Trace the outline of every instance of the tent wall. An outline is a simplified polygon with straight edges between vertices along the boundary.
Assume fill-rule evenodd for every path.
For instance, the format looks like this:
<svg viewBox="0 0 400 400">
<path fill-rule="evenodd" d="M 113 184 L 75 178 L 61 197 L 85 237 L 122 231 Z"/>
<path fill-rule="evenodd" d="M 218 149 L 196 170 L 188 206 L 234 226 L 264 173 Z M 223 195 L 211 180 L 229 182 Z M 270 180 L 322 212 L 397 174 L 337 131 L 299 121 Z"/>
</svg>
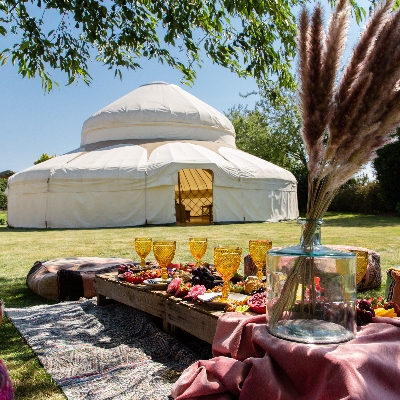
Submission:
<svg viewBox="0 0 400 400">
<path fill-rule="evenodd" d="M 36 193 L 38 194 L 29 193 L 27 194 L 8 194 L 7 217 L 7 222 L 10 226 L 26 228 L 46 228 L 46 203 L 47 193 Z"/>
<path fill-rule="evenodd" d="M 35 194 L 24 194 L 10 197 L 7 220 L 10 226 L 29 228 L 80 228 L 113 227 L 145 225 L 147 220 L 147 224 L 167 224 L 176 222 L 174 203 L 174 186 L 163 186 L 144 190 L 138 190 L 114 192 L 82 192 L 78 193 L 68 192 L 51 192 Z"/>
<path fill-rule="evenodd" d="M 95 192 L 73 193 L 48 193 L 49 198 L 47 211 L 48 227 L 77 228 L 83 228 L 125 226 L 132 225 L 131 221 L 134 220 L 138 224 L 144 224 L 145 218 L 142 205 L 144 202 L 144 194 L 140 191 L 127 191 L 123 192 Z"/>
<path fill-rule="evenodd" d="M 245 190 L 233 188 L 221 187 L 214 185 L 213 195 L 214 199 L 213 206 L 214 218 L 214 222 L 256 222 L 265 221 L 274 222 L 289 219 L 293 219 L 298 216 L 297 195 L 296 190 L 292 191 L 278 190 Z"/>
<path fill-rule="evenodd" d="M 62 185 L 52 186 L 51 179 L 46 192 L 42 193 L 9 194 L 8 209 L 8 222 L 10 226 L 30 228 L 82 228 L 105 227 L 132 226 L 150 224 L 168 224 L 176 222 L 175 209 L 175 183 L 168 185 L 145 188 L 142 182 L 142 188 L 135 190 L 105 191 L 92 191 L 76 192 L 70 191 L 66 182 Z M 248 189 L 245 182 L 242 188 L 219 186 L 214 183 L 212 200 L 213 210 L 213 222 L 235 222 L 276 221 L 297 218 L 298 214 L 296 186 L 292 185 L 278 189 Z M 133 182 L 131 187 L 141 186 Z M 66 191 L 60 191 L 65 184 Z"/>
<path fill-rule="evenodd" d="M 175 209 L 175 185 L 169 186 L 163 186 L 151 188 L 146 190 L 146 215 L 148 224 L 171 224 L 176 222 Z"/>
<path fill-rule="evenodd" d="M 69 154 L 49 160 L 16 174 L 9 179 L 6 193 L 8 197 L 8 222 L 10 226 L 26 228 L 84 228 L 130 226 L 149 224 L 168 224 L 176 222 L 175 198 L 175 188 L 178 183 L 178 171 L 185 169 L 198 169 L 212 171 L 213 181 L 212 191 L 213 222 L 274 221 L 297 218 L 297 185 L 293 175 L 279 167 L 271 166 L 274 176 L 269 173 L 270 163 L 245 154 L 239 150 L 221 147 L 231 162 L 226 159 L 219 153 L 192 143 L 160 143 L 150 152 L 140 145 L 120 144 L 90 151 L 77 150 Z"/>
</svg>

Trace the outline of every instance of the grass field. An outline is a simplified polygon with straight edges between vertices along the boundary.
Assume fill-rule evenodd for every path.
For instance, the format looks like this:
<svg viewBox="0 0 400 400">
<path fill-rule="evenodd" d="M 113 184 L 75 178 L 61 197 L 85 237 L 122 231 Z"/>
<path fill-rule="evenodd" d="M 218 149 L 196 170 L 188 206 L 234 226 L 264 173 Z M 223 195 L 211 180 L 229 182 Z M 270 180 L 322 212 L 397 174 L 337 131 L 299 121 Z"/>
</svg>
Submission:
<svg viewBox="0 0 400 400">
<path fill-rule="evenodd" d="M 217 245 L 230 245 L 241 246 L 246 255 L 249 239 L 263 238 L 272 240 L 274 246 L 284 246 L 297 244 L 300 237 L 300 227 L 295 221 L 275 223 L 258 223 L 200 226 L 141 227 L 75 230 L 52 229 L 42 230 L 9 229 L 4 225 L 0 225 L 0 296 L 5 301 L 6 307 L 27 307 L 40 304 L 52 303 L 32 293 L 25 285 L 26 276 L 35 261 L 64 257 L 84 256 L 115 257 L 138 258 L 133 249 L 133 237 L 151 237 L 155 240 L 169 239 L 177 241 L 177 250 L 174 262 L 193 262 L 187 242 L 189 237 L 207 237 L 209 241 L 208 250 L 203 260 L 212 262 L 212 248 Z M 370 248 L 380 253 L 383 276 L 383 285 L 378 289 L 365 294 L 359 293 L 359 297 L 377 296 L 384 293 L 385 271 L 388 267 L 400 265 L 400 218 L 385 216 L 367 216 L 327 213 L 322 231 L 322 244 L 343 244 Z M 40 365 L 34 354 L 25 343 L 7 317 L 0 328 L 0 357 L 6 364 L 10 372 L 15 390 L 16 400 L 53 400 L 65 398 Z M 6 218 L 6 213 L 0 211 L 0 218 Z M 153 259 L 151 254 L 148 259 Z"/>
</svg>

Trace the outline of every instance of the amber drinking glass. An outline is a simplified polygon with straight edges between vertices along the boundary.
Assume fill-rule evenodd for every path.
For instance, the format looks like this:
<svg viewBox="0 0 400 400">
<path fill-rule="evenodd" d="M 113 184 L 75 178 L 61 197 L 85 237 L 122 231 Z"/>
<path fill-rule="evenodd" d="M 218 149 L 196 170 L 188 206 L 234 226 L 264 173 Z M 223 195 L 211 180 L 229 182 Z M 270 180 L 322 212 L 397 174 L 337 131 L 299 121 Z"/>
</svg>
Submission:
<svg viewBox="0 0 400 400">
<path fill-rule="evenodd" d="M 195 267 L 199 267 L 201 265 L 200 261 L 201 259 L 204 255 L 207 249 L 207 238 L 189 238 L 189 244 L 190 250 L 194 258 L 196 259 L 196 263 Z"/>
<path fill-rule="evenodd" d="M 146 265 L 145 260 L 146 258 L 149 254 L 151 250 L 152 246 L 152 239 L 150 238 L 135 238 L 135 249 L 141 260 L 140 263 L 140 267 L 145 267 Z"/>
<path fill-rule="evenodd" d="M 166 281 L 168 279 L 168 275 L 167 268 L 172 261 L 174 257 L 176 248 L 176 241 L 155 241 L 153 244 L 153 250 L 155 258 L 161 268 L 161 275 L 162 281 Z"/>
<path fill-rule="evenodd" d="M 214 247 L 214 264 L 217 271 L 224 281 L 222 289 L 222 301 L 226 301 L 228 297 L 230 290 L 230 280 L 234 275 L 237 271 L 240 265 L 241 260 L 242 248 L 234 248 Z"/>
<path fill-rule="evenodd" d="M 267 251 L 272 248 L 272 242 L 268 240 L 249 240 L 249 247 L 250 255 L 253 261 L 257 268 L 257 272 L 256 275 L 259 280 L 262 280 L 263 276 L 263 272 L 262 268 L 265 263 L 266 265 L 266 259 Z"/>
</svg>

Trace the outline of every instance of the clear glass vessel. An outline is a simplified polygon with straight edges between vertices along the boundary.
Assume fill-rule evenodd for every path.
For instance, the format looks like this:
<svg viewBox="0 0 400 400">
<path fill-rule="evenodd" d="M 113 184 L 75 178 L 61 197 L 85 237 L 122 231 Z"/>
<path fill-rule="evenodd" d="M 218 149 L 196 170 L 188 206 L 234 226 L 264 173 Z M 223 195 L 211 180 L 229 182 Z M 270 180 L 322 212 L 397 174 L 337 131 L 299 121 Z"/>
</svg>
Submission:
<svg viewBox="0 0 400 400">
<path fill-rule="evenodd" d="M 303 343 L 339 343 L 354 339 L 356 331 L 356 258 L 353 253 L 334 250 L 321 245 L 321 230 L 322 220 L 299 220 L 302 226 L 301 245 L 267 251 L 267 324 L 269 332 L 276 337 Z"/>
</svg>

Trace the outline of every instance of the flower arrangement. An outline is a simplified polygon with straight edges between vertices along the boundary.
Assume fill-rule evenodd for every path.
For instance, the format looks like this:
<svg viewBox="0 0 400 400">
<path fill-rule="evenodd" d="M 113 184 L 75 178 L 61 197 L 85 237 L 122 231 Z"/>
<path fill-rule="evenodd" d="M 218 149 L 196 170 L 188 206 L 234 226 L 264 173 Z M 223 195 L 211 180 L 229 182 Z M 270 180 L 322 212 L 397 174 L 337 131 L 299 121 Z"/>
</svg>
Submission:
<svg viewBox="0 0 400 400">
<path fill-rule="evenodd" d="M 347 66 L 339 80 L 337 76 L 340 69 L 340 62 L 345 46 L 349 21 L 349 0 L 339 0 L 325 32 L 321 5 L 317 5 L 312 15 L 304 8 L 299 19 L 298 47 L 299 59 L 298 69 L 300 81 L 299 104 L 302 120 L 302 135 L 307 156 L 308 178 L 308 200 L 306 217 L 307 221 L 303 231 L 303 247 L 312 246 L 312 240 L 318 224 L 327 210 L 339 188 L 365 164 L 375 157 L 375 151 L 390 141 L 396 129 L 400 124 L 400 49 L 398 45 L 400 41 L 400 11 L 392 12 L 394 1 L 388 0 L 376 7 L 356 45 Z M 298 276 L 304 272 L 305 263 L 300 259 L 287 278 L 279 299 L 275 305 L 270 319 L 274 324 L 294 304 L 299 283 Z"/>
<path fill-rule="evenodd" d="M 186 298 L 190 298 L 194 300 L 197 300 L 198 296 L 203 294 L 206 293 L 207 288 L 203 285 L 196 285 L 191 287 L 188 293 L 185 297 Z"/>
</svg>

